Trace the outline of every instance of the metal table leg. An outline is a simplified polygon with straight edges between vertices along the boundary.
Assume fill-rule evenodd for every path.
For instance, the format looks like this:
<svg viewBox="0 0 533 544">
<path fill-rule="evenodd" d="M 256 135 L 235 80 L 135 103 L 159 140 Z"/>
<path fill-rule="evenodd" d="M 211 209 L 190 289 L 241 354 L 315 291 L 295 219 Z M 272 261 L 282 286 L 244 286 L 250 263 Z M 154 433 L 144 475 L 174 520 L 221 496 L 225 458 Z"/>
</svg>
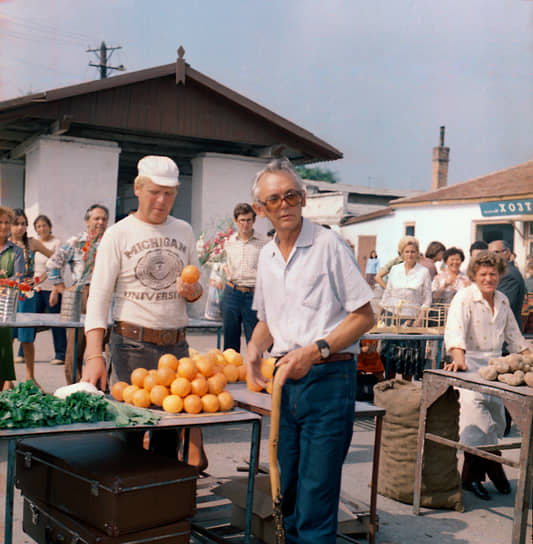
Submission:
<svg viewBox="0 0 533 544">
<path fill-rule="evenodd" d="M 74 341 L 73 362 L 73 383 L 76 383 L 77 371 L 77 366 L 78 346 L 78 342 L 79 328 L 75 327 Z"/>
<path fill-rule="evenodd" d="M 370 505 L 370 521 L 368 533 L 368 538 L 369 544 L 375 544 L 376 532 L 376 520 L 377 516 L 376 512 L 377 508 L 377 495 L 378 483 L 379 467 L 380 447 L 382 430 L 383 416 L 380 415 L 375 417 L 375 433 L 373 458 L 371 484 Z"/>
<path fill-rule="evenodd" d="M 253 500 L 255 477 L 256 476 L 259 447 L 260 425 L 260 421 L 252 421 L 252 439 L 250 453 L 250 461 L 248 475 L 248 480 L 246 504 L 245 521 L 244 544 L 250 544 L 253 507 Z"/>
<path fill-rule="evenodd" d="M 7 472 L 6 485 L 5 510 L 5 518 L 4 541 L 5 544 L 12 544 L 13 528 L 13 508 L 14 496 L 15 472 L 16 439 L 8 439 L 8 446 Z"/>
</svg>

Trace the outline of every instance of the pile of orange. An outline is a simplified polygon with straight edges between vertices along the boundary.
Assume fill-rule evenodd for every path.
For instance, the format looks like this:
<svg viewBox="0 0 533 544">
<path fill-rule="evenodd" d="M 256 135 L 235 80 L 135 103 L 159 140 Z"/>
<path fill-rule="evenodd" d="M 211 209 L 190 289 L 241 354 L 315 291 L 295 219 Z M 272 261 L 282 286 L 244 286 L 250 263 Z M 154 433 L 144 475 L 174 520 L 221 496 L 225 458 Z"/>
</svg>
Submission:
<svg viewBox="0 0 533 544">
<path fill-rule="evenodd" d="M 114 398 L 140 407 L 147 408 L 154 405 L 168 412 L 177 413 L 184 411 L 191 414 L 232 410 L 234 402 L 232 395 L 225 388 L 227 383 L 246 379 L 246 372 L 241 355 L 233 349 L 222 351 L 214 349 L 204 354 L 190 348 L 189 355 L 178 360 L 173 354 L 165 354 L 160 357 L 157 370 L 148 370 L 144 368 L 138 368 L 133 371 L 130 378 L 131 384 L 124 382 L 115 383 L 111 392 Z"/>
<path fill-rule="evenodd" d="M 275 365 L 276 359 L 273 357 L 265 359 L 263 357 L 261 364 L 261 373 L 263 377 L 267 382 L 266 391 L 271 394 L 272 392 L 272 383 Z M 262 386 L 252 384 L 247 378 L 247 385 L 248 389 L 254 392 L 259 392 L 263 390 Z"/>
</svg>

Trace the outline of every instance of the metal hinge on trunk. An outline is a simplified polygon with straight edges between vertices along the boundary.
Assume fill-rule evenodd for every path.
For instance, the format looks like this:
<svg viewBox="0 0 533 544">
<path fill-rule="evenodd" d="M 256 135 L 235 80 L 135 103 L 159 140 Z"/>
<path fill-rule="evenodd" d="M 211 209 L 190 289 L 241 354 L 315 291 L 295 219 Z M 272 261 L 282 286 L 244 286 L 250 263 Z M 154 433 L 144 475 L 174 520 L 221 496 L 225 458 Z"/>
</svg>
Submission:
<svg viewBox="0 0 533 544">
<path fill-rule="evenodd" d="M 32 453 L 30 452 L 25 452 L 24 455 L 24 466 L 26 469 L 30 469 L 31 468 L 32 460 Z"/>
<path fill-rule="evenodd" d="M 35 504 L 30 504 L 31 517 L 31 521 L 34 526 L 38 526 L 40 514 L 38 509 Z"/>
<path fill-rule="evenodd" d="M 94 496 L 99 496 L 99 482 L 97 481 L 91 481 L 91 494 Z"/>
</svg>

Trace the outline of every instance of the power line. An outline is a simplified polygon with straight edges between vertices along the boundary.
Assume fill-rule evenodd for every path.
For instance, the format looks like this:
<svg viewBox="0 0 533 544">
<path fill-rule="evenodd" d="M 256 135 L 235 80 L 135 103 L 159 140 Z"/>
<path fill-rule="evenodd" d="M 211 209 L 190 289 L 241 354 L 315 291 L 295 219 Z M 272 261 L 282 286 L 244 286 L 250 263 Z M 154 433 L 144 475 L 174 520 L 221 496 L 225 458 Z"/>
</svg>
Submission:
<svg viewBox="0 0 533 544">
<path fill-rule="evenodd" d="M 91 52 L 96 54 L 97 58 L 100 60 L 99 64 L 89 63 L 89 66 L 96 67 L 100 69 L 100 78 L 102 79 L 107 78 L 108 74 L 108 70 L 124 71 L 125 67 L 122 64 L 117 67 L 111 66 L 108 65 L 108 62 L 112 55 L 115 50 L 123 49 L 121 46 L 113 47 L 107 47 L 103 40 L 99 49 L 88 49 L 87 52 Z"/>
</svg>

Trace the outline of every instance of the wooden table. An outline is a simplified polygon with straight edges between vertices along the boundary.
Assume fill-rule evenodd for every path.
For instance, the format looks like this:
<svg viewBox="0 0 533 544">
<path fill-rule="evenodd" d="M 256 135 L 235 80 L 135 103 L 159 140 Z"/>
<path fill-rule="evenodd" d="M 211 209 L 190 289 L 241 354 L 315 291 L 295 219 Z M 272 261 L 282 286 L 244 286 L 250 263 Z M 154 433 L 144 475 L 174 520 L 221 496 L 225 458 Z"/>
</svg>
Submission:
<svg viewBox="0 0 533 544">
<path fill-rule="evenodd" d="M 259 446 L 261 416 L 241 408 L 234 408 L 229 412 L 209 414 L 203 413 L 197 415 L 181 414 L 175 415 L 167 414 L 159 410 L 153 410 L 164 417 L 155 425 L 140 425 L 121 427 L 116 427 L 112 422 L 104 422 L 89 424 L 78 424 L 49 427 L 7 430 L 0 430 L 0 440 L 8 440 L 8 451 L 6 489 L 4 544 L 12 544 L 13 530 L 12 532 L 14 488 L 15 482 L 15 459 L 16 443 L 18 439 L 48 435 L 71 433 L 85 433 L 117 431 L 141 431 L 162 429 L 199 427 L 215 425 L 251 424 L 252 427 L 247 492 L 244 543 L 250 543 L 254 483 L 254 479 L 257 467 L 256 462 L 258 456 Z"/>
<path fill-rule="evenodd" d="M 420 512 L 420 500 L 425 441 L 429 440 L 469 452 L 500 463 L 519 468 L 519 477 L 516 493 L 511 544 L 521 544 L 525 542 L 531 480 L 531 462 L 533 451 L 533 389 L 526 386 L 512 387 L 497 381 L 488 381 L 470 374 L 448 372 L 441 370 L 425 370 L 422 382 L 422 394 L 418 435 L 418 442 L 414 489 L 413 511 L 417 516 Z M 440 437 L 426 432 L 428 408 L 447 391 L 449 387 L 457 387 L 491 395 L 501 398 L 521 434 L 521 443 L 514 446 L 520 448 L 520 459 L 518 463 L 507 458 L 490 453 L 492 446 L 474 447 Z"/>
<path fill-rule="evenodd" d="M 383 408 L 377 407 L 370 403 L 357 401 L 355 404 L 355 418 L 371 417 L 375 418 L 376 425 L 375 432 L 371 482 L 370 505 L 370 518 L 368 540 L 370 544 L 374 544 L 376 533 L 377 489 L 378 479 L 380 446 L 383 417 L 386 412 Z M 266 393 L 254 392 L 248 390 L 246 384 L 228 384 L 227 388 L 233 395 L 236 405 L 261 415 L 270 416 L 271 412 L 271 395 Z"/>
</svg>

